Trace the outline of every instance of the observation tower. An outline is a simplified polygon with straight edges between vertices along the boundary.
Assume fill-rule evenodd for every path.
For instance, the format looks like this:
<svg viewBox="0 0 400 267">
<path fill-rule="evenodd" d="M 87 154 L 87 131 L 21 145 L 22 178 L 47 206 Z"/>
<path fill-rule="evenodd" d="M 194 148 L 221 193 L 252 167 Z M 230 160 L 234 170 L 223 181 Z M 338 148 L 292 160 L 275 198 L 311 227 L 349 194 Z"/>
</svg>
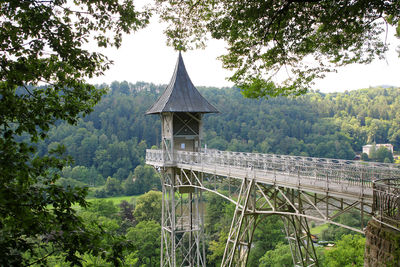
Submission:
<svg viewBox="0 0 400 267">
<path fill-rule="evenodd" d="M 205 113 L 218 113 L 217 109 L 213 106 L 200 94 L 191 81 L 186 70 L 180 51 L 178 59 L 170 82 L 164 92 L 145 114 L 159 114 L 162 122 L 162 140 L 161 144 L 162 154 L 158 166 L 161 172 L 162 186 L 162 207 L 161 266 L 206 266 L 205 259 L 204 234 L 203 227 L 204 222 L 202 206 L 200 205 L 202 197 L 201 189 L 191 186 L 196 183 L 194 177 L 177 168 L 175 158 L 178 151 L 199 152 L 201 147 L 202 135 L 202 118 Z M 179 179 L 183 176 L 187 176 L 185 187 Z"/>
</svg>

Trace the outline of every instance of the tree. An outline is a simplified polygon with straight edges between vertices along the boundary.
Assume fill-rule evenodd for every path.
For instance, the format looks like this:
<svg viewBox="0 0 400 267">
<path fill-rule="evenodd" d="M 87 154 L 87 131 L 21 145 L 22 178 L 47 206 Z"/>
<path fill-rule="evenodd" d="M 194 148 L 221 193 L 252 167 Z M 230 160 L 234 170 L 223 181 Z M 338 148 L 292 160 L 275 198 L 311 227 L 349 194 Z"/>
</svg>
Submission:
<svg viewBox="0 0 400 267">
<path fill-rule="evenodd" d="M 226 233 L 223 229 L 219 234 L 218 240 L 211 240 L 209 243 L 209 248 L 208 248 L 210 252 L 207 256 L 208 262 L 211 266 L 212 263 L 215 266 L 220 266 L 221 264 L 228 236 L 229 233 Z"/>
<path fill-rule="evenodd" d="M 129 196 L 131 195 L 135 195 L 137 191 L 136 188 L 136 186 L 133 180 L 133 175 L 131 171 L 130 173 L 126 179 L 122 184 L 122 186 L 124 190 L 124 194 Z"/>
<path fill-rule="evenodd" d="M 110 218 L 115 218 L 118 212 L 118 208 L 114 205 L 113 201 L 109 200 L 110 201 L 102 200 L 95 200 L 91 202 L 88 208 L 88 211 L 95 213 L 99 216 L 104 216 Z"/>
<path fill-rule="evenodd" d="M 370 148 L 369 158 L 373 161 L 389 163 L 393 163 L 394 160 L 393 155 L 391 151 L 385 147 L 382 146 L 382 147 L 377 148 L 375 144 Z"/>
<path fill-rule="evenodd" d="M 84 207 L 88 206 L 85 200 L 86 190 L 77 188 L 65 188 L 55 183 L 59 177 L 58 172 L 70 161 L 61 155 L 65 149 L 60 147 L 41 157 L 37 155 L 35 142 L 46 137 L 50 128 L 56 121 L 64 120 L 71 124 L 76 123 L 80 116 L 89 113 L 105 91 L 87 83 L 85 79 L 100 75 L 109 68 L 111 61 L 98 52 L 91 52 L 84 48 L 90 40 L 94 40 L 99 47 L 120 46 L 123 34 L 139 29 L 147 24 L 149 14 L 145 12 L 138 12 L 131 1 L 101 0 L 88 2 L 80 0 L 71 2 L 66 0 L 45 1 L 34 0 L 30 1 L 1 1 L 0 6 L 0 63 L 0 183 L 0 236 L 0 265 L 9 266 L 26 266 L 35 263 L 44 264 L 48 255 L 40 255 L 35 248 L 39 247 L 44 243 L 51 245 L 48 254 L 61 253 L 65 254 L 66 260 L 79 265 L 80 259 L 78 255 L 90 251 L 94 254 L 99 253 L 100 249 L 95 241 L 98 237 L 86 229 L 72 207 L 74 202 Z M 118 257 L 120 251 L 116 251 L 111 257 Z"/>
<path fill-rule="evenodd" d="M 120 182 L 115 178 L 109 177 L 108 177 L 105 184 L 105 191 L 108 196 L 115 196 L 119 195 L 123 193 L 123 189 Z"/>
<path fill-rule="evenodd" d="M 125 200 L 124 200 L 119 204 L 120 210 L 120 216 L 122 219 L 123 220 L 127 219 L 125 220 L 133 221 L 134 219 L 133 215 L 134 205 L 130 203 Z"/>
<path fill-rule="evenodd" d="M 364 258 L 365 242 L 365 238 L 360 235 L 352 235 L 344 235 L 341 240 L 337 242 L 335 247 L 330 250 L 326 251 L 325 256 L 325 265 L 329 267 L 337 267 L 364 266 Z"/>
<path fill-rule="evenodd" d="M 374 145 L 373 143 L 369 151 L 369 159 L 374 160 L 376 159 L 376 152 L 377 150 L 375 142 Z"/>
<path fill-rule="evenodd" d="M 130 93 L 130 87 L 127 81 L 124 81 L 120 83 L 120 88 L 119 86 L 120 93 L 125 94 L 126 94 L 126 95 Z"/>
<path fill-rule="evenodd" d="M 205 217 L 205 229 L 208 233 L 213 235 L 217 233 L 217 232 L 221 232 L 221 228 L 225 227 L 229 227 L 229 221 L 227 222 L 223 220 L 227 216 L 230 220 L 232 215 L 231 211 L 234 209 L 234 205 L 225 199 L 215 194 L 209 193 L 205 195 L 206 197 L 206 209 L 207 211 Z M 230 229 L 226 229 L 227 231 Z"/>
<path fill-rule="evenodd" d="M 100 253 L 96 255 L 89 251 L 88 252 L 92 259 L 99 258 L 107 260 L 108 257 L 112 257 L 113 261 L 106 265 L 102 263 L 95 264 L 97 263 L 90 264 L 89 262 L 85 262 L 85 257 L 83 257 L 83 266 L 121 266 L 123 261 L 122 257 L 111 256 L 121 254 L 126 255 L 126 252 L 132 251 L 132 243 L 126 239 L 125 233 L 120 233 L 121 222 L 118 217 L 112 218 L 115 214 L 109 212 L 116 207 L 112 207 L 112 201 L 102 201 L 99 207 L 90 211 L 86 210 L 80 210 L 79 215 L 81 216 L 86 227 L 94 232 L 99 237 L 100 243 L 103 249 Z M 101 211 L 103 207 L 109 211 L 105 212 Z M 107 217 L 102 215 L 106 213 Z"/>
<path fill-rule="evenodd" d="M 146 165 L 144 166 L 140 165 L 135 168 L 133 178 L 130 174 L 125 182 L 125 190 L 127 194 L 132 195 L 130 194 L 136 195 L 145 193 L 151 190 L 160 190 L 161 188 L 160 179 L 153 167 Z M 133 184 L 130 184 L 132 180 Z"/>
<path fill-rule="evenodd" d="M 179 50 L 204 46 L 208 32 L 212 38 L 223 40 L 227 43 L 228 52 L 220 57 L 225 68 L 237 70 L 230 78 L 240 88 L 246 97 L 263 97 L 283 95 L 297 95 L 305 93 L 315 79 L 324 77 L 325 73 L 334 71 L 336 67 L 354 63 L 370 63 L 375 57 L 382 58 L 387 48 L 387 43 L 379 37 L 389 25 L 397 26 L 397 37 L 400 37 L 400 8 L 397 0 L 351 1 L 280 0 L 236 1 L 225 0 L 217 1 L 211 0 L 189 1 L 157 0 L 157 9 L 162 19 L 170 24 L 166 30 L 169 44 Z M 271 79 L 278 72 L 288 74 L 286 79 L 278 84 Z M 312 58 L 314 63 L 303 64 L 306 58 Z"/>
<path fill-rule="evenodd" d="M 137 198 L 136 206 L 134 210 L 133 215 L 137 222 L 145 221 L 149 221 L 152 220 L 161 223 L 161 212 L 162 194 L 161 192 L 153 191 L 149 191 L 149 192 Z"/>
<path fill-rule="evenodd" d="M 393 163 L 393 155 L 390 150 L 389 150 L 385 147 L 379 147 L 376 152 L 375 157 L 374 159 L 379 162 Z"/>
<path fill-rule="evenodd" d="M 133 245 L 133 249 L 138 252 L 138 263 L 142 266 L 155 266 L 159 265 L 160 259 L 159 261 L 160 254 L 161 228 L 160 224 L 152 220 L 148 221 L 142 221 L 137 224 L 134 228 L 129 229 L 126 235 L 128 239 L 132 241 Z"/>
</svg>

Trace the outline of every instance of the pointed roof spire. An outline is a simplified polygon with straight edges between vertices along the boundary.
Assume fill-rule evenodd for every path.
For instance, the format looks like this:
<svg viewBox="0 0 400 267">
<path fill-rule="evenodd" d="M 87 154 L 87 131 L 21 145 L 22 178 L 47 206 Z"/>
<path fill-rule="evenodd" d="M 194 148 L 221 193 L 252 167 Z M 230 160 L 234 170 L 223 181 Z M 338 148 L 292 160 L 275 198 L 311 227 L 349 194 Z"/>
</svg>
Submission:
<svg viewBox="0 0 400 267">
<path fill-rule="evenodd" d="M 180 50 L 179 55 L 173 75 L 169 84 L 164 92 L 146 113 L 147 114 L 156 114 L 164 112 L 188 112 L 211 113 L 216 113 L 219 111 L 207 101 L 194 86 L 189 77 L 184 64 Z"/>
</svg>

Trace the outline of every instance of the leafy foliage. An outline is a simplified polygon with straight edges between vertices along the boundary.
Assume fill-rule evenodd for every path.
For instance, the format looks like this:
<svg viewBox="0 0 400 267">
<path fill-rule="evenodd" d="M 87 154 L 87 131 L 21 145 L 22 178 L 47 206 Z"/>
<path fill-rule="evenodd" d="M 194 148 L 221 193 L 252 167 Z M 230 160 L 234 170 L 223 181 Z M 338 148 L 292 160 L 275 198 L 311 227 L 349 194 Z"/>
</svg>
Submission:
<svg viewBox="0 0 400 267">
<path fill-rule="evenodd" d="M 304 96 L 293 99 L 289 98 L 279 98 L 267 100 L 259 100 L 243 99 L 237 90 L 222 89 L 218 91 L 211 89 L 204 90 L 204 95 L 215 103 L 212 103 L 222 111 L 218 116 L 207 116 L 204 123 L 205 129 L 205 140 L 208 147 L 224 150 L 285 154 L 348 159 L 353 159 L 355 152 L 362 150 L 362 146 L 375 141 L 379 143 L 392 143 L 397 151 L 400 147 L 400 143 L 396 141 L 397 137 L 399 116 L 399 93 L 398 89 L 373 88 L 343 93 L 324 94 L 319 92 L 310 93 Z"/>
<path fill-rule="evenodd" d="M 138 221 L 150 221 L 152 220 L 156 222 L 161 223 L 161 207 L 162 193 L 160 192 L 154 191 L 150 191 L 145 194 L 137 198 L 136 206 L 134 210 L 133 215 Z"/>
<path fill-rule="evenodd" d="M 135 168 L 134 172 L 133 177 L 131 176 L 126 179 L 132 180 L 132 184 L 129 189 L 125 182 L 125 193 L 129 195 L 136 195 L 143 194 L 151 190 L 160 190 L 161 188 L 160 178 L 158 174 L 154 169 L 154 168 L 148 165 L 142 166 L 140 165 Z"/>
<path fill-rule="evenodd" d="M 236 71 L 229 79 L 240 87 L 245 96 L 254 98 L 284 95 L 303 95 L 310 87 L 314 79 L 324 77 L 325 73 L 334 71 L 336 67 L 354 63 L 370 63 L 375 57 L 382 58 L 387 48 L 387 44 L 380 36 L 388 25 L 397 26 L 397 36 L 400 36 L 400 8 L 397 0 L 385 1 L 381 0 L 369 1 L 298 1 L 286 0 L 230 1 L 226 0 L 216 1 L 211 0 L 189 1 L 157 0 L 156 10 L 160 13 L 162 20 L 169 23 L 166 33 L 169 38 L 169 44 L 179 50 L 184 50 L 193 46 L 203 46 L 209 32 L 212 38 L 223 40 L 227 43 L 228 53 L 221 56 L 224 67 Z M 278 84 L 274 79 L 277 73 L 283 77 L 286 72 L 288 77 Z"/>
<path fill-rule="evenodd" d="M 267 251 L 264 256 L 260 259 L 260 267 L 279 267 L 283 266 L 288 267 L 293 265 L 293 262 L 291 252 L 289 245 L 282 243 L 278 243 L 275 250 Z"/>
<path fill-rule="evenodd" d="M 105 190 L 108 196 L 117 196 L 121 194 L 122 194 L 123 190 L 121 185 L 119 181 L 116 178 L 108 177 L 105 186 Z"/>
<path fill-rule="evenodd" d="M 266 251 L 271 251 L 275 250 L 280 251 L 281 248 L 279 247 L 282 243 L 286 242 L 286 236 L 284 232 L 284 228 L 282 219 L 278 216 L 271 215 L 269 216 L 265 216 L 257 225 L 253 238 L 253 246 L 250 251 L 248 262 L 248 266 L 259 266 L 261 258 L 265 255 Z"/>
<path fill-rule="evenodd" d="M 126 252 L 132 249 L 132 244 L 126 239 L 124 230 L 121 233 L 121 226 L 123 225 L 119 216 L 118 210 L 112 201 L 98 200 L 100 201 L 93 201 L 93 205 L 90 205 L 90 209 L 84 210 L 80 210 L 79 213 L 84 222 L 86 227 L 95 233 L 99 240 L 99 244 L 102 248 L 101 252 L 96 254 L 91 251 L 87 251 L 82 257 L 84 259 L 90 260 L 82 265 L 89 266 L 91 261 L 96 267 L 96 264 L 111 266 L 118 266 L 122 265 L 124 256 L 125 256 Z M 59 255 L 55 254 L 59 258 L 57 262 L 61 264 L 65 264 L 65 259 L 59 257 Z M 109 264 L 105 264 L 104 262 L 109 262 Z"/>
<path fill-rule="evenodd" d="M 112 91 L 101 100 L 92 113 L 78 121 L 76 127 L 63 122 L 58 123 L 57 127 L 51 128 L 48 134 L 48 138 L 39 143 L 37 149 L 39 155 L 45 155 L 51 147 L 57 144 L 64 144 L 68 155 L 74 158 L 72 166 L 64 168 L 60 176 L 66 178 L 72 178 L 83 182 L 89 186 L 97 186 L 104 185 L 108 176 L 115 178 L 120 182 L 125 181 L 138 165 L 143 165 L 145 150 L 148 143 L 155 144 L 160 137 L 159 131 L 160 123 L 155 117 L 144 116 L 145 111 L 152 103 L 162 87 L 141 83 L 137 83 L 134 88 L 129 90 L 129 95 L 122 94 Z M 134 86 L 130 84 L 130 89 Z"/>
<path fill-rule="evenodd" d="M 112 201 L 100 200 L 96 200 L 91 202 L 87 210 L 100 216 L 102 216 L 110 218 L 114 218 L 117 214 L 118 210 L 116 206 L 114 205 Z"/>
<path fill-rule="evenodd" d="M 151 221 L 142 221 L 137 224 L 134 228 L 130 228 L 126 234 L 127 238 L 133 242 L 133 249 L 138 252 L 137 254 L 139 259 L 138 263 L 141 267 L 143 263 L 146 266 L 155 266 L 159 265 L 160 260 L 160 256 L 161 228 L 160 224 L 154 221 L 150 220 Z"/>
<path fill-rule="evenodd" d="M 221 229 L 226 228 L 223 230 L 229 231 L 229 226 L 231 218 L 235 208 L 233 204 L 227 200 L 215 194 L 206 194 L 205 200 L 207 204 L 206 212 L 205 217 L 205 229 L 207 233 L 213 235 L 216 233 L 221 231 Z M 223 215 L 225 216 L 221 216 L 221 212 Z"/>
<path fill-rule="evenodd" d="M 55 183 L 63 166 L 71 162 L 62 155 L 66 148 L 55 144 L 44 154 L 38 154 L 34 143 L 46 137 L 51 126 L 62 120 L 72 124 L 76 123 L 79 117 L 89 113 L 105 91 L 85 82 L 86 78 L 101 75 L 109 66 L 111 61 L 98 52 L 90 52 L 83 47 L 93 38 L 99 47 L 120 46 L 122 34 L 137 30 L 148 23 L 148 13 L 136 11 L 131 1 L 98 0 L 89 2 L 77 0 L 72 3 L 66 0 L 44 1 L 1 1 L 0 6 L 0 66 L 0 167 L 1 171 L 0 206 L 0 266 L 25 266 L 35 263 L 44 264 L 49 255 L 59 252 L 63 253 L 67 261 L 80 265 L 80 255 L 90 251 L 94 255 L 100 254 L 99 237 L 85 226 L 72 207 L 73 202 L 86 207 L 85 196 L 88 190 L 68 186 L 64 187 Z M 107 259 L 118 265 L 119 249 Z M 47 250 L 37 249 L 45 246 Z"/>
<path fill-rule="evenodd" d="M 218 239 L 212 240 L 209 241 L 209 248 L 208 248 L 210 252 L 207 256 L 207 263 L 213 266 L 220 266 L 221 264 L 228 236 L 229 233 L 224 231 L 220 231 L 222 232 L 219 232 Z"/>
<path fill-rule="evenodd" d="M 325 256 L 325 262 L 326 266 L 331 267 L 364 266 L 364 256 L 365 242 L 365 238 L 360 235 L 345 235 L 342 239 L 337 242 L 335 247 L 330 250 L 326 251 Z"/>
<path fill-rule="evenodd" d="M 80 209 L 78 212 L 85 226 L 98 236 L 98 245 L 104 249 L 98 253 L 94 251 L 89 251 L 84 254 L 76 254 L 83 260 L 82 266 L 116 266 L 120 265 L 127 266 L 155 266 L 159 265 L 160 248 L 160 236 L 161 228 L 160 224 L 152 220 L 142 220 L 133 216 L 135 203 L 132 204 L 133 198 L 130 202 L 123 200 L 117 205 L 110 200 L 91 200 L 88 209 Z M 48 265 L 55 266 L 70 266 L 63 254 L 59 253 L 55 253 L 48 257 Z M 42 252 L 46 250 L 48 246 L 44 246 L 39 250 Z M 157 214 L 152 217 L 162 216 L 159 209 Z"/>
<path fill-rule="evenodd" d="M 369 159 L 373 160 L 373 161 L 389 163 L 393 163 L 393 155 L 391 151 L 384 147 L 380 147 L 377 149 L 373 146 L 370 152 Z"/>
<path fill-rule="evenodd" d="M 235 211 L 235 205 L 223 198 L 215 194 L 209 193 L 205 193 L 205 201 L 206 205 L 205 212 L 205 224 L 204 226 L 206 238 L 206 242 L 209 244 L 207 256 L 208 264 L 212 266 L 220 266 L 228 237 L 229 229 L 234 211 Z"/>
</svg>

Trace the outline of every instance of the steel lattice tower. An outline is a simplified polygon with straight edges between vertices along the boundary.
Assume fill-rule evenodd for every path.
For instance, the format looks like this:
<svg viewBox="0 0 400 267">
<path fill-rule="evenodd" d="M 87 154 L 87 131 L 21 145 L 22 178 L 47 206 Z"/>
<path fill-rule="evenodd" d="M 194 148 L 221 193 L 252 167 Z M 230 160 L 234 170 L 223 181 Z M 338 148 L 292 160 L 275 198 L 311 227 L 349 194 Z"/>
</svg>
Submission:
<svg viewBox="0 0 400 267">
<path fill-rule="evenodd" d="M 175 156 L 178 151 L 199 152 L 201 147 L 202 125 L 202 117 L 204 113 L 217 113 L 217 109 L 207 102 L 193 85 L 186 71 L 180 52 L 178 60 L 170 83 L 164 92 L 155 103 L 147 112 L 147 114 L 159 114 L 162 122 L 162 157 L 163 165 L 160 169 L 162 180 L 162 222 L 161 245 L 161 266 L 206 266 L 205 258 L 204 234 L 203 229 L 202 192 L 195 185 L 201 183 L 192 175 L 175 167 Z M 185 177 L 184 184 L 180 177 Z"/>
</svg>

